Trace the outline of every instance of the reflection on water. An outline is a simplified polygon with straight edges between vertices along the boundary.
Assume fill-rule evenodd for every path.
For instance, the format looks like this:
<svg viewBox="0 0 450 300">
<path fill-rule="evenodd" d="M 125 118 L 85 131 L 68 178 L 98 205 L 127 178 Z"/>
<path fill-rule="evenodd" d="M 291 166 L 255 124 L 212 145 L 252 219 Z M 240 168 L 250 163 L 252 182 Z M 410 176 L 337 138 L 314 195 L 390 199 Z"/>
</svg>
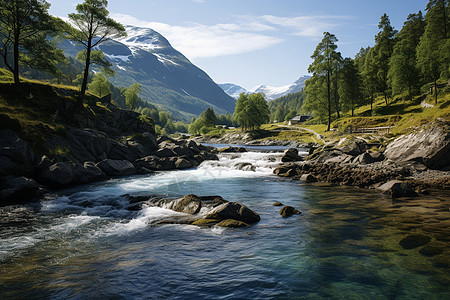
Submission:
<svg viewBox="0 0 450 300">
<path fill-rule="evenodd" d="M 139 176 L 67 191 L 66 196 L 46 201 L 34 207 L 6 207 L 0 209 L 2 224 L 0 235 L 0 298 L 23 298 L 82 299 L 88 298 L 207 299 L 295 299 L 299 298 L 370 299 L 403 299 L 450 298 L 450 237 L 450 200 L 448 194 L 393 202 L 373 191 L 323 185 L 308 185 L 293 181 L 282 181 L 268 174 L 279 159 L 279 153 L 251 153 L 245 154 L 226 154 L 217 162 L 209 162 L 195 170 L 167 172 L 145 177 Z M 219 194 L 228 200 L 244 203 L 261 215 L 261 222 L 246 229 L 201 228 L 187 225 L 152 225 L 154 218 L 169 218 L 178 214 L 164 209 L 146 208 L 139 212 L 128 211 L 126 198 L 119 196 L 127 193 L 139 194 L 154 193 L 173 196 L 194 193 L 201 195 Z M 442 250 L 441 254 L 426 256 L 419 252 L 423 247 L 406 250 L 399 245 L 400 240 L 413 232 L 431 237 L 429 245 Z M 276 200 L 298 208 L 303 214 L 284 219 L 278 214 L 279 208 L 272 205 Z M 247 162 L 255 166 L 254 170 L 243 171 L 236 167 L 236 162 Z"/>
</svg>

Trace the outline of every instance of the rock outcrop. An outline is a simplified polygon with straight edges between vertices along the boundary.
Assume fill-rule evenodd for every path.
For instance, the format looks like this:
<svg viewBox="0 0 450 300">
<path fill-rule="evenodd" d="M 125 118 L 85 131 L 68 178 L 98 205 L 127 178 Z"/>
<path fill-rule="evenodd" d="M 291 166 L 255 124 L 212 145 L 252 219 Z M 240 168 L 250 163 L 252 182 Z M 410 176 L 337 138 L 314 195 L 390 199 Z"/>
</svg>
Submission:
<svg viewBox="0 0 450 300">
<path fill-rule="evenodd" d="M 414 197 L 419 195 L 413 190 L 409 184 L 403 181 L 395 180 L 391 180 L 376 188 L 384 194 L 388 194 L 389 195 L 393 198 L 404 197 Z"/>
<path fill-rule="evenodd" d="M 283 155 L 281 159 L 282 162 L 290 162 L 303 161 L 303 160 L 298 154 L 298 150 L 294 148 L 290 148 L 290 149 L 285 150 Z"/>
</svg>

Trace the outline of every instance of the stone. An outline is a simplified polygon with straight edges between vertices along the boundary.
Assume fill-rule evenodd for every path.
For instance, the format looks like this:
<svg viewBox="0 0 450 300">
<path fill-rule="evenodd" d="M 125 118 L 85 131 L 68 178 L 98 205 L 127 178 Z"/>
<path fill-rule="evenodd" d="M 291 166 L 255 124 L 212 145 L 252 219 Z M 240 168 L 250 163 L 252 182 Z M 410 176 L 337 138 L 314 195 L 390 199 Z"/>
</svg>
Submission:
<svg viewBox="0 0 450 300">
<path fill-rule="evenodd" d="M 405 197 L 414 197 L 419 195 L 412 189 L 410 185 L 405 182 L 398 180 L 391 180 L 376 188 L 384 194 L 392 195 L 391 196 L 392 198 Z"/>
<path fill-rule="evenodd" d="M 242 147 L 234 147 L 230 146 L 217 150 L 220 152 L 227 153 L 231 153 L 248 152 L 246 148 Z"/>
<path fill-rule="evenodd" d="M 183 213 L 192 214 L 197 214 L 200 210 L 202 206 L 201 200 L 198 196 L 191 194 L 178 199 L 172 200 L 168 203 L 166 204 L 166 208 L 179 212 Z"/>
<path fill-rule="evenodd" d="M 303 160 L 298 154 L 298 150 L 295 148 L 291 148 L 286 150 L 285 150 L 283 155 L 281 159 L 282 162 L 288 162 L 303 161 Z"/>
<path fill-rule="evenodd" d="M 75 181 L 79 183 L 88 183 L 107 179 L 106 175 L 101 169 L 96 166 L 94 162 L 86 162 L 82 165 L 84 166 L 78 165 L 74 168 L 74 181 Z"/>
<path fill-rule="evenodd" d="M 97 162 L 107 158 L 107 155 L 110 153 L 112 145 L 112 141 L 104 134 L 94 130 L 88 129 L 72 128 L 67 129 L 67 140 L 72 154 L 75 159 L 81 162 L 89 161 L 93 161 Z M 48 148 L 52 147 L 51 143 L 46 147 Z M 56 144 L 61 144 L 61 142 L 57 140 Z"/>
<path fill-rule="evenodd" d="M 260 216 L 256 213 L 244 205 L 237 202 L 229 202 L 218 206 L 209 213 L 206 217 L 208 219 L 216 219 L 221 220 L 232 219 L 244 222 L 250 224 L 255 223 L 260 221 Z"/>
<path fill-rule="evenodd" d="M 289 217 L 295 214 L 301 214 L 301 212 L 293 207 L 291 206 L 284 206 L 280 211 L 280 215 L 285 218 Z"/>
<path fill-rule="evenodd" d="M 310 174 L 303 174 L 302 176 L 301 174 L 300 181 L 305 181 L 303 182 L 310 183 L 317 182 L 317 180 L 314 175 Z"/>
<path fill-rule="evenodd" d="M 40 173 L 38 177 L 38 181 L 44 183 L 42 184 L 48 185 L 52 187 L 60 187 L 65 186 L 72 183 L 74 175 L 71 163 L 65 162 L 58 162 L 46 168 Z"/>
<path fill-rule="evenodd" d="M 211 226 L 216 224 L 220 222 L 219 220 L 213 219 L 200 219 L 193 222 L 192 225 L 201 226 Z"/>
<path fill-rule="evenodd" d="M 433 169 L 450 169 L 450 135 L 446 126 L 439 124 L 435 124 L 433 126 L 411 134 L 400 136 L 388 145 L 384 153 L 387 158 L 397 162 L 418 161 L 423 163 L 427 167 Z"/>
<path fill-rule="evenodd" d="M 180 157 L 180 158 L 177 159 L 174 164 L 176 169 L 186 169 L 195 167 L 195 164 L 188 160 Z"/>
<path fill-rule="evenodd" d="M 443 248 L 439 246 L 435 245 L 427 245 L 425 246 L 419 250 L 419 253 L 425 256 L 431 257 L 432 256 L 438 255 L 442 253 L 443 253 Z"/>
<path fill-rule="evenodd" d="M 157 156 L 161 158 L 177 156 L 175 152 L 168 148 L 162 148 L 158 150 L 157 150 L 155 154 Z"/>
<path fill-rule="evenodd" d="M 341 148 L 342 152 L 349 155 L 356 156 L 357 156 L 363 153 L 367 150 L 367 144 L 364 140 L 360 139 L 356 139 L 351 143 Z"/>
<path fill-rule="evenodd" d="M 33 174 L 34 166 L 34 153 L 30 146 L 23 140 L 14 132 L 11 130 L 7 129 L 5 130 L 0 130 L 0 156 L 1 160 L 0 171 L 0 175 L 14 175 L 19 176 L 24 175 L 28 176 Z"/>
<path fill-rule="evenodd" d="M 238 220 L 230 219 L 225 219 L 227 220 L 223 220 L 217 224 L 216 225 L 216 226 L 230 228 L 235 228 L 246 227 L 250 226 L 250 225 L 244 222 Z"/>
<path fill-rule="evenodd" d="M 246 162 L 242 162 L 240 163 L 236 163 L 233 167 L 239 170 L 246 171 L 251 171 L 255 172 L 257 168 L 250 163 Z"/>
<path fill-rule="evenodd" d="M 0 178 L 0 187 L 1 185 L 0 194 L 0 206 L 3 205 L 14 204 L 24 202 L 28 202 L 32 200 L 37 194 L 39 189 L 39 185 L 35 180 L 24 177 L 5 176 Z"/>
<path fill-rule="evenodd" d="M 284 205 L 280 202 L 275 202 L 274 201 L 273 206 L 282 206 Z"/>
<path fill-rule="evenodd" d="M 107 175 L 110 176 L 126 176 L 135 174 L 136 170 L 133 164 L 130 162 L 126 160 L 118 160 L 106 159 L 96 164 L 96 168 L 97 167 Z"/>
<path fill-rule="evenodd" d="M 371 164 L 377 161 L 367 152 L 364 152 L 356 157 L 354 161 L 356 163 L 365 165 L 366 164 Z"/>
<path fill-rule="evenodd" d="M 431 241 L 431 237 L 421 234 L 411 234 L 402 239 L 399 243 L 402 248 L 407 249 L 413 249 L 427 244 Z"/>
</svg>

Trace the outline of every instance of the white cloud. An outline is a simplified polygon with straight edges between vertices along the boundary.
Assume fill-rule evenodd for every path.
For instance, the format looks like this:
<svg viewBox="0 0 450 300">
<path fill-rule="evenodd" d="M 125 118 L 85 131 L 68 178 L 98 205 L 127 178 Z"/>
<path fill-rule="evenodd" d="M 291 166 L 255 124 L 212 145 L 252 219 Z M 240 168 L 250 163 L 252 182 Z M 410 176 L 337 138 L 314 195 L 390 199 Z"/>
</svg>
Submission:
<svg viewBox="0 0 450 300">
<path fill-rule="evenodd" d="M 190 59 L 206 57 L 213 57 L 245 53 L 269 47 L 283 42 L 283 39 L 274 36 L 257 33 L 250 28 L 243 28 L 242 24 L 226 24 L 206 25 L 195 23 L 190 23 L 184 26 L 175 26 L 163 23 L 141 21 L 131 16 L 120 14 L 113 14 L 112 17 L 123 24 L 150 28 L 155 30 L 160 33 L 168 39 L 172 46 L 181 52 Z"/>
<path fill-rule="evenodd" d="M 229 23 L 209 25 L 194 23 L 188 23 L 182 26 L 175 26 L 163 23 L 142 21 L 131 16 L 122 14 L 113 14 L 112 17 L 123 24 L 150 28 L 157 31 L 167 38 L 172 45 L 178 50 L 191 59 L 206 57 L 213 57 L 246 53 L 261 49 L 267 48 L 283 42 L 284 40 L 283 36 L 290 35 L 316 39 L 321 37 L 324 31 L 330 31 L 343 21 L 351 17 L 345 16 L 310 16 L 282 17 L 270 15 L 258 16 L 250 16 L 246 15 L 234 16 L 234 21 Z M 195 1 L 205 1 L 203 0 L 192 0 Z"/>
</svg>

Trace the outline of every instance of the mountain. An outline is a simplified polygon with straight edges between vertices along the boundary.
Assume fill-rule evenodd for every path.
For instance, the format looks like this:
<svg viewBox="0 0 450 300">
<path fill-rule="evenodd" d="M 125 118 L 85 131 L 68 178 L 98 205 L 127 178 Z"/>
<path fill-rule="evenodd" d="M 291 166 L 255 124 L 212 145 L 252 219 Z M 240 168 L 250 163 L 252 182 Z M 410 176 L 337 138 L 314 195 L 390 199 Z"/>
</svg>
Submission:
<svg viewBox="0 0 450 300">
<path fill-rule="evenodd" d="M 257 93 L 263 93 L 265 96 L 267 101 L 271 101 L 278 98 L 282 97 L 286 95 L 296 93 L 302 91 L 302 90 L 305 86 L 305 81 L 310 78 L 312 77 L 308 75 L 303 75 L 296 81 L 290 85 L 283 86 L 279 87 L 273 87 L 265 85 L 262 85 L 252 90 L 252 92 Z"/>
<path fill-rule="evenodd" d="M 238 99 L 240 94 L 243 93 L 249 93 L 249 91 L 238 85 L 230 83 L 226 83 L 224 84 L 218 84 L 227 94 L 235 99 Z"/>
<path fill-rule="evenodd" d="M 202 70 L 194 65 L 183 55 L 172 47 L 167 39 L 157 32 L 149 28 L 143 28 L 131 26 L 125 26 L 128 36 L 115 40 L 109 40 L 102 43 L 99 47 L 112 64 L 116 74 L 108 80 L 118 87 L 127 87 L 136 82 L 140 83 L 142 87 L 141 98 L 166 109 L 188 121 L 192 116 L 201 114 L 206 108 L 211 107 L 218 113 L 234 112 L 235 100 L 229 96 Z M 82 49 L 76 44 L 65 40 L 61 45 L 67 55 L 75 56 Z"/>
</svg>

